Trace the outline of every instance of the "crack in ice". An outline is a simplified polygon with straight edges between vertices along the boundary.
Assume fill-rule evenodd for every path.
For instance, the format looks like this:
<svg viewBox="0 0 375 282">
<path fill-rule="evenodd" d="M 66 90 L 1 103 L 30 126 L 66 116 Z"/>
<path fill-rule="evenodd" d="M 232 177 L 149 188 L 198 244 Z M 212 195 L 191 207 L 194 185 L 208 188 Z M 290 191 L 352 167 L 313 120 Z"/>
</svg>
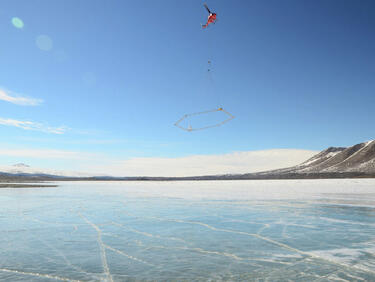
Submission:
<svg viewBox="0 0 375 282">
<path fill-rule="evenodd" d="M 143 235 L 143 236 L 156 238 L 161 239 L 165 239 L 187 243 L 185 240 L 179 238 L 173 237 L 164 237 L 157 235 L 142 231 L 137 230 L 131 227 L 115 222 L 112 221 L 111 223 L 114 225 L 116 225 L 126 229 L 132 232 Z"/>
<path fill-rule="evenodd" d="M 302 251 L 288 245 L 258 234 L 254 233 L 250 233 L 242 231 L 238 231 L 229 229 L 218 228 L 205 223 L 194 221 L 187 221 L 175 219 L 167 219 L 155 217 L 142 217 L 144 218 L 155 219 L 161 221 L 173 222 L 186 224 L 190 224 L 199 225 L 207 228 L 214 231 L 224 232 L 238 234 L 257 238 L 270 243 L 291 251 L 296 252 L 302 255 L 308 256 L 312 258 L 317 259 L 341 266 L 346 268 L 360 270 L 360 271 L 369 272 L 375 274 L 375 271 L 370 270 L 366 270 L 360 267 L 353 265 L 349 265 L 342 263 L 313 254 L 308 252 Z M 142 218 L 135 215 L 131 215 L 135 217 Z"/>
<path fill-rule="evenodd" d="M 54 275 L 38 273 L 28 272 L 16 270 L 8 269 L 4 268 L 0 268 L 0 271 L 11 273 L 26 275 L 33 276 L 37 277 L 46 278 L 63 281 L 70 281 L 77 282 L 81 282 L 81 280 L 77 280 L 63 277 L 56 276 Z"/>
<path fill-rule="evenodd" d="M 108 245 L 104 244 L 104 247 L 112 251 L 117 253 L 130 259 L 138 262 L 152 266 L 156 266 L 155 265 L 142 260 L 128 254 L 124 252 L 112 247 Z"/>
<path fill-rule="evenodd" d="M 80 267 L 75 265 L 69 261 L 67 257 L 59 250 L 53 246 L 42 240 L 36 236 L 32 235 L 35 238 L 43 244 L 49 248 L 54 251 L 64 260 L 66 264 L 70 266 L 78 272 L 81 273 L 83 273 L 92 277 L 93 278 L 97 278 L 97 276 L 90 273 L 86 271 Z M 56 262 L 56 260 L 52 259 L 52 260 Z"/>
<path fill-rule="evenodd" d="M 113 281 L 108 265 L 106 255 L 105 246 L 102 240 L 101 232 L 102 234 L 102 232 L 100 228 L 96 225 L 90 221 L 80 213 L 78 211 L 78 215 L 88 224 L 96 230 L 98 237 L 98 243 L 100 248 L 101 256 L 103 267 L 103 269 L 109 280 L 109 281 L 113 282 Z"/>
</svg>

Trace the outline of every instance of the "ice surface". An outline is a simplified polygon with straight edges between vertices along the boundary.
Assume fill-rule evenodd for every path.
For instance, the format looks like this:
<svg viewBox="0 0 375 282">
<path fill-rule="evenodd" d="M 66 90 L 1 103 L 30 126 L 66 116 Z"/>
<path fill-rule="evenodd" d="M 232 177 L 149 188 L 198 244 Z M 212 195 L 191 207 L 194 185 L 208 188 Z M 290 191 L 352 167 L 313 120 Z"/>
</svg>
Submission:
<svg viewBox="0 0 375 282">
<path fill-rule="evenodd" d="M 136 280 L 173 280 L 288 281 L 375 281 L 375 179 L 353 179 L 349 180 L 301 180 L 166 182 L 61 182 L 59 188 L 39 189 L 0 189 L 0 281 L 113 281 Z"/>
</svg>

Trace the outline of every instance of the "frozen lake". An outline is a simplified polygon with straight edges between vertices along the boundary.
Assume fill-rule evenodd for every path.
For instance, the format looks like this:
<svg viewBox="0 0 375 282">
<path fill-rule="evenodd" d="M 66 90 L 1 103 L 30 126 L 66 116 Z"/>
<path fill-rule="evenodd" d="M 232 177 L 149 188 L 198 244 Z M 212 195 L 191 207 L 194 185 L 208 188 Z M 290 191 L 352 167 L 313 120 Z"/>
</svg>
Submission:
<svg viewBox="0 0 375 282">
<path fill-rule="evenodd" d="M 0 189 L 0 281 L 51 281 L 56 280 L 83 281 L 170 280 L 288 281 L 375 281 L 375 179 L 352 179 L 348 180 L 300 180 L 173 182 L 61 182 L 57 188 Z"/>
</svg>

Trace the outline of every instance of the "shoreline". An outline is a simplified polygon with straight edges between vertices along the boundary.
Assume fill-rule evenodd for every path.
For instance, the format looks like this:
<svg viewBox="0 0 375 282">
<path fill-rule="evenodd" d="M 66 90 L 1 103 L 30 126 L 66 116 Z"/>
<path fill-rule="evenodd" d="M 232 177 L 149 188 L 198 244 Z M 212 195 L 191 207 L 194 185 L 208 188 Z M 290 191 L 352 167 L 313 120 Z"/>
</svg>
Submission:
<svg viewBox="0 0 375 282">
<path fill-rule="evenodd" d="M 0 189 L 3 188 L 54 188 L 58 187 L 58 185 L 54 185 L 32 184 L 20 184 L 4 183 L 0 183 Z"/>
</svg>

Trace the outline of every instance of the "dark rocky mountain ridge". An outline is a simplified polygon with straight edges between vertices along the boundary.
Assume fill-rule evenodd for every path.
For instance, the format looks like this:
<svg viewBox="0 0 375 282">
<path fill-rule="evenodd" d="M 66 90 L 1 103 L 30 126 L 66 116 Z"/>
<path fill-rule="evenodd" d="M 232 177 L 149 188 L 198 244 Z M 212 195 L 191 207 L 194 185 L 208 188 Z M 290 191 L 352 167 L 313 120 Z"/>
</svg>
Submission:
<svg viewBox="0 0 375 282">
<path fill-rule="evenodd" d="M 346 148 L 342 147 L 331 147 L 321 152 L 299 165 L 281 170 L 278 171 L 281 173 L 307 173 L 311 174 L 316 173 L 350 173 L 352 172 L 370 174 L 375 174 L 375 140 L 362 143 Z M 265 172 L 263 173 L 273 173 L 277 171 Z"/>
</svg>

